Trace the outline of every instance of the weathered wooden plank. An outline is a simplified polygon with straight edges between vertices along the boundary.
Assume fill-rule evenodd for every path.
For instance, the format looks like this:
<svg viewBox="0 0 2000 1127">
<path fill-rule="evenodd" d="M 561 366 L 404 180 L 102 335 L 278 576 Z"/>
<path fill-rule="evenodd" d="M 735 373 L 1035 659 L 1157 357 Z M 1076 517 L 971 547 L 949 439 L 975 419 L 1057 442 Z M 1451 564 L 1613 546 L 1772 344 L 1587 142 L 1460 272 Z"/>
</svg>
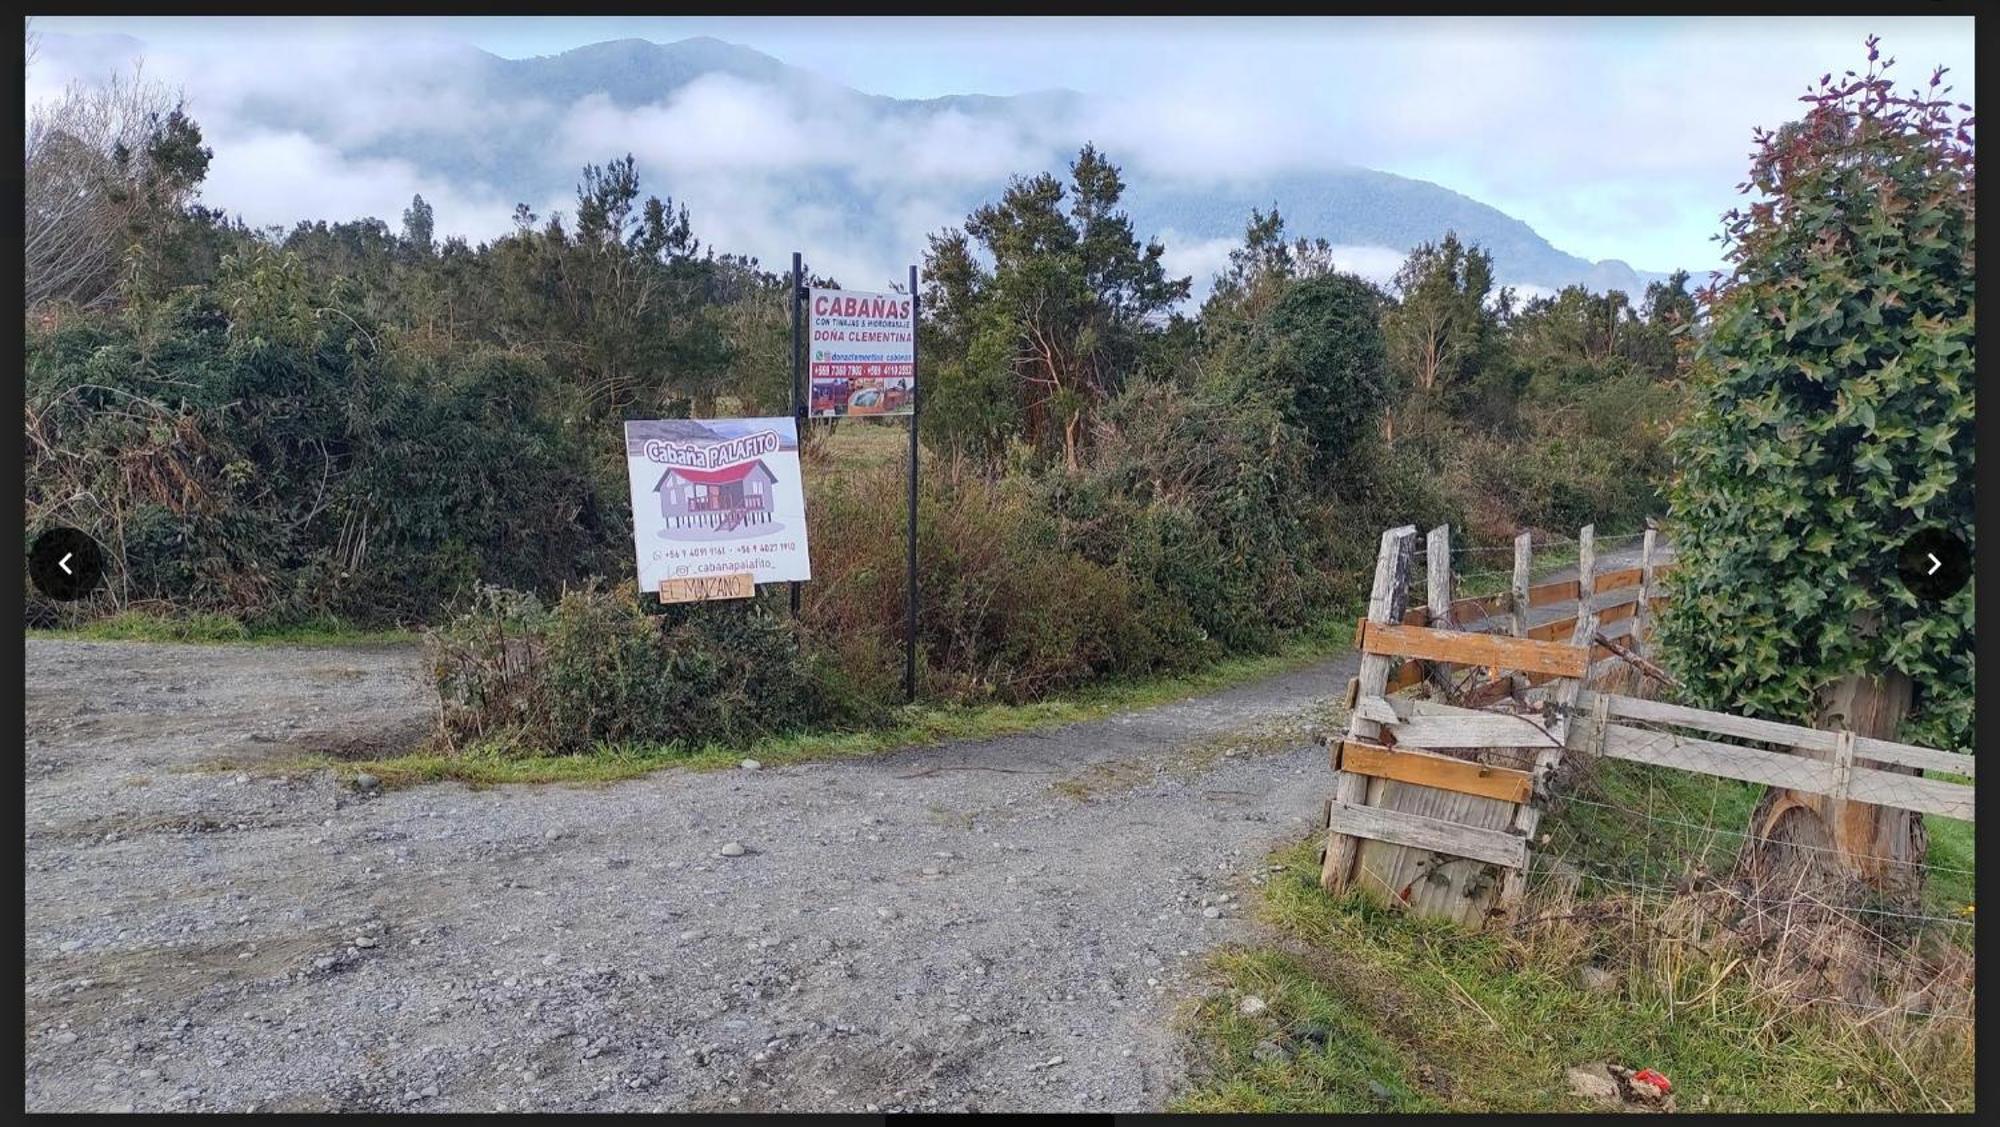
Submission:
<svg viewBox="0 0 2000 1127">
<path fill-rule="evenodd" d="M 1354 705 L 1354 714 L 1383 725 L 1393 725 L 1402 723 L 1407 716 L 1407 712 L 1398 712 L 1392 702 L 1386 696 L 1368 696 L 1359 698 Z"/>
<path fill-rule="evenodd" d="M 1416 699 L 1412 700 L 1392 702 L 1407 716 L 1469 716 L 1490 714 L 1480 709 L 1460 706 L 1432 700 Z"/>
<path fill-rule="evenodd" d="M 1848 774 L 1846 796 L 1847 800 L 1882 806 L 1891 806 L 1970 822 L 1974 821 L 1975 796 L 1972 786 L 1864 767 L 1857 765 Z M 1854 750 L 1859 755 L 1861 739 L 1857 736 Z"/>
<path fill-rule="evenodd" d="M 1467 715 L 1414 715 L 1393 725 L 1391 729 L 1395 745 L 1404 747 L 1459 749 L 1484 748 L 1521 748 L 1561 746 L 1540 723 L 1526 717 L 1496 712 Z"/>
<path fill-rule="evenodd" d="M 1679 726 L 1720 735 L 1822 751 L 1838 751 L 1838 732 L 1715 712 L 1664 702 L 1616 694 L 1590 694 L 1586 700 L 1597 695 L 1607 696 L 1606 709 L 1611 718 Z M 1974 777 L 1974 756 L 1866 737 L 1856 737 L 1854 750 L 1860 759 Z"/>
<path fill-rule="evenodd" d="M 1577 601 L 1579 588 L 1577 579 L 1551 581 L 1528 588 L 1529 603 L 1533 608 Z M 1640 586 L 1643 580 L 1643 566 L 1606 571 L 1597 578 L 1596 591 L 1601 593 Z M 1656 563 L 1654 575 L 1664 574 L 1671 565 L 1667 563 Z"/>
<path fill-rule="evenodd" d="M 1525 771 L 1441 755 L 1399 747 L 1379 747 L 1370 743 L 1347 743 L 1340 750 L 1340 770 L 1406 783 L 1505 801 L 1528 801 L 1528 795 L 1534 792 L 1534 782 Z"/>
<path fill-rule="evenodd" d="M 1754 783 L 1973 821 L 1974 787 L 1857 766 L 1846 772 L 1846 794 L 1842 794 L 1842 770 L 1836 764 L 1803 756 L 1764 751 L 1743 746 L 1607 722 L 1598 736 L 1591 724 L 1581 725 L 1578 742 L 1588 742 L 1606 757 L 1649 764 Z"/>
<path fill-rule="evenodd" d="M 1556 641 L 1568 639 L 1575 631 L 1575 618 L 1561 618 L 1531 627 L 1526 634 L 1527 639 L 1541 641 Z M 1636 601 L 1624 601 L 1605 606 L 1598 610 L 1600 625 L 1618 622 L 1635 615 L 1637 606 Z M 1655 599 L 1653 605 L 1656 609 L 1663 600 Z"/>
<path fill-rule="evenodd" d="M 1592 611 L 1597 592 L 1594 538 L 1594 525 L 1586 525 L 1579 533 L 1578 549 L 1577 616 L 1579 620 L 1578 636 L 1587 641 L 1592 631 L 1585 628 L 1581 621 Z"/>
<path fill-rule="evenodd" d="M 1397 656 L 1579 677 L 1586 673 L 1588 661 L 1580 649 L 1543 642 L 1501 636 L 1370 622 L 1365 629 L 1361 644 L 1364 654 Z"/>
<path fill-rule="evenodd" d="M 1532 777 L 1521 771 L 1399 747 L 1392 748 L 1349 742 L 1343 745 L 1341 757 L 1342 769 L 1375 777 L 1509 802 L 1525 802 L 1532 793 Z"/>
<path fill-rule="evenodd" d="M 1439 525 L 1427 534 L 1426 547 L 1426 608 L 1428 612 L 1427 625 L 1449 628 L 1452 622 L 1451 609 L 1453 598 L 1450 537 L 1449 525 Z"/>
<path fill-rule="evenodd" d="M 1396 845 L 1519 869 L 1526 866 L 1526 840 L 1502 830 L 1468 826 L 1405 812 L 1334 802 L 1329 813 L 1329 824 L 1341 833 Z"/>
<path fill-rule="evenodd" d="M 1426 547 L 1426 626 L 1454 630 L 1455 624 L 1451 611 L 1454 594 L 1452 578 L 1450 528 L 1447 524 L 1437 526 L 1428 533 Z M 1439 691 L 1448 695 L 1451 688 L 1451 676 L 1448 667 L 1433 663 L 1425 672 L 1429 681 Z"/>
</svg>

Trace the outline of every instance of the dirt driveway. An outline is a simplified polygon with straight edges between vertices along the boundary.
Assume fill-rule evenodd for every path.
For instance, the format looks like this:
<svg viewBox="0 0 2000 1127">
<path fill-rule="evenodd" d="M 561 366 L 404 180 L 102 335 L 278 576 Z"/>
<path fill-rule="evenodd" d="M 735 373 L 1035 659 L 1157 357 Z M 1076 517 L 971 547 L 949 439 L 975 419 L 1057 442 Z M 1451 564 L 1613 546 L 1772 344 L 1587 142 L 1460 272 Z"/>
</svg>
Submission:
<svg viewBox="0 0 2000 1127">
<path fill-rule="evenodd" d="M 1316 827 L 1331 780 L 1315 732 L 1345 721 L 1332 711 L 1357 663 L 1352 654 L 1234 690 L 1039 733 L 905 751 L 872 759 L 709 773 L 673 771 L 601 787 L 436 785 L 362 796 L 321 772 L 290 779 L 204 768 L 330 746 L 368 755 L 411 741 L 430 720 L 413 648 L 198 647 L 26 641 L 26 1104 L 29 1109 L 790 1110 L 1149 1110 L 1171 1097 L 1185 1076 L 1177 1017 L 1200 996 L 1205 954 L 1257 934 L 1240 907 L 1271 849 Z M 1637 561 L 1631 548 L 1600 557 L 1607 568 Z"/>
<path fill-rule="evenodd" d="M 710 773 L 674 772 L 593 788 L 428 786 L 365 798 L 321 773 L 295 779 L 195 769 L 220 757 L 280 756 L 333 734 L 362 748 L 404 740 L 428 720 L 411 649 L 195 647 L 31 640 L 26 643 L 26 1105 L 32 1109 L 1142 1109 L 1160 1106 L 1181 1077 L 1176 1011 L 1197 995 L 1203 955 L 1217 944 L 1251 936 L 1238 907 L 1268 848 L 1308 831 L 1328 788 L 1327 766 L 1308 729 L 1353 671 L 1348 657 L 1233 691 L 1053 731 L 842 762 Z"/>
</svg>

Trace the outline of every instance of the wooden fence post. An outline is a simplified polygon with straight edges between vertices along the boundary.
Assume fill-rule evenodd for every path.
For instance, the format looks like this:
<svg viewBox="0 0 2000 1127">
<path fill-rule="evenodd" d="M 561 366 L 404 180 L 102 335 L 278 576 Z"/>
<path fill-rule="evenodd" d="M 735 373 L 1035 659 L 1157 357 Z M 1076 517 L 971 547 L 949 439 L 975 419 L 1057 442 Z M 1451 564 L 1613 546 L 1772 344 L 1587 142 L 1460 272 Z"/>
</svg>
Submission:
<svg viewBox="0 0 2000 1127">
<path fill-rule="evenodd" d="M 1580 625 L 1582 619 L 1593 612 L 1593 601 L 1595 593 L 1595 566 L 1594 525 L 1586 525 L 1579 531 L 1578 546 L 1578 601 L 1577 616 Z"/>
<path fill-rule="evenodd" d="M 1449 524 L 1437 526 L 1428 533 L 1426 543 L 1427 625 L 1432 628 L 1453 629 L 1452 613 L 1453 591 Z M 1444 694 L 1450 694 L 1453 671 L 1443 663 L 1427 663 L 1428 678 Z"/>
<path fill-rule="evenodd" d="M 1513 829 L 1533 849 L 1541 815 L 1540 806 L 1568 739 L 1570 718 L 1588 676 L 1594 637 L 1598 629 L 1598 613 L 1594 605 L 1595 587 L 1594 525 L 1587 525 L 1579 532 L 1578 585 L 1578 616 L 1572 635 L 1572 645 L 1581 647 L 1584 654 L 1584 677 L 1558 679 L 1551 694 L 1553 707 L 1548 729 L 1555 745 L 1537 751 L 1532 769 L 1537 793 L 1516 808 Z M 1526 869 L 1511 870 L 1503 879 L 1499 898 L 1501 909 L 1510 911 L 1519 903 L 1526 889 Z"/>
<path fill-rule="evenodd" d="M 1414 525 L 1386 530 L 1382 536 L 1368 610 L 1368 621 L 1382 624 L 1401 623 L 1416 532 Z M 1322 862 L 1321 885 L 1329 892 L 1338 892 L 1346 885 L 1359 843 L 1352 836 L 1330 831 Z M 1363 653 L 1356 681 L 1358 699 L 1384 695 L 1392 658 L 1386 655 Z M 1339 737 L 1334 737 L 1335 803 L 1360 805 L 1366 794 L 1369 777 L 1339 770 Z M 1381 724 L 1362 717 L 1357 710 L 1349 716 L 1348 738 L 1379 740 Z"/>
<path fill-rule="evenodd" d="M 1529 626 L 1532 536 L 1531 531 L 1523 531 L 1517 535 L 1514 541 L 1514 555 L 1511 597 L 1513 619 L 1512 631 L 1515 637 L 1526 637 Z"/>
<path fill-rule="evenodd" d="M 1656 531 L 1649 520 L 1642 539 L 1641 565 L 1641 580 L 1631 633 L 1633 650 L 1641 656 L 1650 657 L 1652 648 L 1648 638 L 1651 622 L 1650 602 L 1656 590 L 1655 565 Z"/>
</svg>

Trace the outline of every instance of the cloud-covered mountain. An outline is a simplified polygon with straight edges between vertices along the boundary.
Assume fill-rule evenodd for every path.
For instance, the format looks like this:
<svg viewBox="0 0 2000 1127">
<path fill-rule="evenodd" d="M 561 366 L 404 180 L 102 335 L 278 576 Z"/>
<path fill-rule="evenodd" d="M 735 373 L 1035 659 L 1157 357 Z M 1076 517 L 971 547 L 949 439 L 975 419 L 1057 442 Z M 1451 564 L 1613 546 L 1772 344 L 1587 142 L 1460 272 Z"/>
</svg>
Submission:
<svg viewBox="0 0 2000 1127">
<path fill-rule="evenodd" d="M 218 153 L 205 197 L 258 223 L 374 214 L 393 222 L 411 192 L 422 191 L 437 209 L 439 231 L 486 237 L 506 229 L 515 201 L 541 212 L 570 208 L 580 165 L 635 153 L 645 188 L 688 204 L 699 236 L 713 246 L 777 262 L 802 249 L 814 267 L 856 288 L 880 287 L 923 252 L 924 238 L 998 195 L 1011 175 L 1061 169 L 1082 142 L 1091 140 L 1124 167 L 1134 226 L 1168 242 L 1170 267 L 1204 286 L 1239 240 L 1252 208 L 1278 207 L 1293 235 L 1326 238 L 1342 266 L 1384 280 L 1409 247 L 1451 230 L 1492 250 L 1501 282 L 1550 290 L 1572 283 L 1637 292 L 1653 277 L 1614 260 L 1592 262 L 1557 250 L 1523 221 L 1439 185 L 1304 154 L 1289 155 L 1255 132 L 1282 126 L 1241 115 L 1136 110 L 1134 104 L 1058 90 L 1008 97 L 969 95 L 906 101 L 857 91 L 746 47 L 697 37 L 664 45 L 627 38 L 542 57 L 508 60 L 462 44 L 397 42 L 360 52 L 330 48 L 289 58 L 148 59 L 148 71 L 183 84 Z M 139 50 L 130 39 L 51 36 L 43 48 L 67 74 L 84 73 Z"/>
</svg>

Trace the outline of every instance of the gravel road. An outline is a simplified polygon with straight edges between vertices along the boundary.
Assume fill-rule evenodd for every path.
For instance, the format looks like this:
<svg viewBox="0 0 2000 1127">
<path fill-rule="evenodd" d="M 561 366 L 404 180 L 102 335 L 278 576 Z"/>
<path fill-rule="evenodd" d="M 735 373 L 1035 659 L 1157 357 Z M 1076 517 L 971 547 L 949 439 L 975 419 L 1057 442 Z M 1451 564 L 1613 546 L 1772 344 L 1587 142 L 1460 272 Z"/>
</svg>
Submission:
<svg viewBox="0 0 2000 1127">
<path fill-rule="evenodd" d="M 867 760 L 705 773 L 675 771 L 597 788 L 425 786 L 367 797 L 320 773 L 289 779 L 209 768 L 219 758 L 245 764 L 331 743 L 363 750 L 407 742 L 428 720 L 412 649 L 200 647 L 31 640 L 26 643 L 26 1104 L 31 1110 L 956 1109 L 1117 1110 L 1159 1107 L 1182 1075 L 1175 1014 L 1199 994 L 1202 957 L 1217 944 L 1252 937 L 1238 907 L 1270 847 L 1308 831 L 1329 786 L 1324 752 L 1312 744 L 1313 713 L 1353 675 L 1347 656 L 1249 687 L 1043 733 L 913 750 Z"/>
<path fill-rule="evenodd" d="M 1356 664 L 1352 654 L 1239 689 L 1039 733 L 900 752 L 871 759 L 703 773 L 679 770 L 597 787 L 431 785 L 387 793 L 359 793 L 322 772 L 282 778 L 255 768 L 307 748 L 376 756 L 416 740 L 430 720 L 412 647 L 200 647 L 37 640 L 26 641 L 25 1104 L 31 1110 L 1143 1110 L 1161 1107 L 1185 1077 L 1177 1017 L 1202 994 L 1204 957 L 1219 944 L 1257 938 L 1239 905 L 1263 877 L 1266 852 L 1313 829 L 1331 782 L 1315 733 L 1340 722 L 1331 710 Z"/>
</svg>

